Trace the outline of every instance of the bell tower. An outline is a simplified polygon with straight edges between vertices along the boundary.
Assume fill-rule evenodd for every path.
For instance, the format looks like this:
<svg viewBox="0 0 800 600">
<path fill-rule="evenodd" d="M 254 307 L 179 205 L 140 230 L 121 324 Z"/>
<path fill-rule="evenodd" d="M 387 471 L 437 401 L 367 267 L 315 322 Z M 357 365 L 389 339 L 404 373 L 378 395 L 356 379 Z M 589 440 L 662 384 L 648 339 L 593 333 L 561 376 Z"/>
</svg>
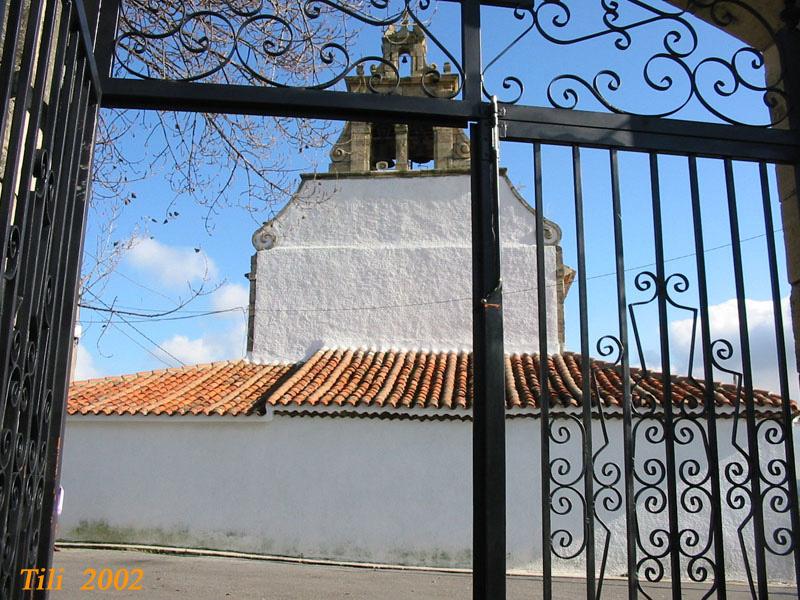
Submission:
<svg viewBox="0 0 800 600">
<path fill-rule="evenodd" d="M 425 124 L 403 124 L 348 122 L 331 150 L 329 171 L 333 173 L 363 173 L 388 170 L 409 171 L 417 166 L 433 164 L 434 170 L 453 171 L 469 170 L 469 141 L 462 130 Z M 362 65 L 357 66 L 356 74 L 345 79 L 348 91 L 367 93 L 391 93 L 406 96 L 418 96 L 451 97 L 458 88 L 458 75 L 452 72 L 452 66 L 446 61 L 439 70 L 436 65 L 427 63 L 427 46 L 424 31 L 417 24 L 411 25 L 406 17 L 399 25 L 390 25 L 384 33 L 382 41 L 382 57 L 385 62 L 373 66 L 368 75 Z"/>
</svg>

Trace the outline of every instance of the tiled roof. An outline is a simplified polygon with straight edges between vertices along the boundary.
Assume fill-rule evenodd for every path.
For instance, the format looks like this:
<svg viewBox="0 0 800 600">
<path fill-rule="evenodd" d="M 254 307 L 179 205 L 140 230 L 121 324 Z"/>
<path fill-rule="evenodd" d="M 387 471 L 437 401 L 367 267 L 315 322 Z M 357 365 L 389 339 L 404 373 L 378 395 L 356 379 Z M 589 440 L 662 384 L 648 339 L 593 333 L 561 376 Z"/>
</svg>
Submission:
<svg viewBox="0 0 800 600">
<path fill-rule="evenodd" d="M 297 365 L 259 365 L 243 361 L 215 363 L 78 382 L 71 385 L 68 409 L 70 414 L 242 415 L 263 413 L 268 404 L 278 413 L 362 414 L 386 416 L 405 414 L 463 418 L 469 416 L 472 396 L 472 355 L 465 352 L 378 351 L 356 349 L 324 349 Z M 540 407 L 539 358 L 534 354 L 517 354 L 505 358 L 507 408 L 516 413 L 532 413 Z M 573 353 L 551 355 L 548 359 L 551 405 L 556 409 L 582 406 L 581 357 Z M 616 368 L 609 363 L 591 360 L 594 382 L 591 395 L 600 397 L 604 406 L 617 409 L 622 407 L 622 384 Z M 660 404 L 663 400 L 661 374 L 651 372 L 646 378 L 639 369 L 632 369 L 633 401 L 636 406 L 650 406 L 654 398 Z M 673 404 L 684 402 L 691 407 L 694 399 L 703 402 L 702 384 L 685 377 L 671 376 Z M 718 407 L 733 407 L 737 396 L 736 386 L 716 383 L 714 397 Z M 781 397 L 762 390 L 755 390 L 755 402 L 761 409 L 780 410 Z"/>
<path fill-rule="evenodd" d="M 258 365 L 242 361 L 230 361 L 137 373 L 127 375 L 75 382 L 69 387 L 68 414 L 119 415 L 131 414 L 150 415 L 244 415 L 256 412 L 265 392 L 273 388 L 277 382 L 291 370 L 291 365 Z"/>
</svg>

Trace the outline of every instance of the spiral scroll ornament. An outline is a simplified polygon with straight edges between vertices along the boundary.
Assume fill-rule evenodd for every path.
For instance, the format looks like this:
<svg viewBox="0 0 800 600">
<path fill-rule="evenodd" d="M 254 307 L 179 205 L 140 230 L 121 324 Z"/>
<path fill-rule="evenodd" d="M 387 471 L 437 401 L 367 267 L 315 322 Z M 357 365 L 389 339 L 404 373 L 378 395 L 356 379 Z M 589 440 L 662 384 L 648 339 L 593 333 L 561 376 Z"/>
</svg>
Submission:
<svg viewBox="0 0 800 600">
<path fill-rule="evenodd" d="M 615 65 L 595 66 L 596 61 L 582 61 L 593 66 L 586 72 L 563 72 L 547 78 L 544 94 L 550 107 L 565 109 L 590 107 L 594 103 L 613 113 L 658 117 L 676 116 L 690 106 L 724 123 L 771 126 L 784 120 L 788 112 L 787 96 L 782 87 L 783 73 L 771 73 L 768 82 L 765 76 L 766 59 L 760 50 L 736 43 L 729 52 L 716 45 L 705 44 L 699 31 L 707 26 L 692 14 L 696 12 L 715 28 L 726 30 L 732 23 L 746 20 L 750 27 L 763 32 L 762 37 L 775 40 L 776 34 L 771 26 L 750 3 L 744 0 L 690 0 L 685 9 L 665 8 L 640 0 L 597 0 L 600 4 L 589 7 L 582 1 L 544 0 L 531 6 L 517 8 L 512 15 L 520 24 L 520 31 L 497 54 L 486 61 L 485 74 L 498 68 L 503 59 L 511 56 L 527 42 L 562 47 L 585 45 L 592 54 L 608 55 Z M 484 90 L 488 96 L 494 93 L 506 103 L 518 103 L 525 94 L 525 77 L 516 73 L 500 77 L 503 90 Z M 736 109 L 736 102 L 749 94 L 757 95 L 770 115 L 760 122 L 747 121 Z M 596 44 L 608 40 L 602 51 Z"/>
<path fill-rule="evenodd" d="M 639 590 L 646 597 L 650 597 L 642 582 L 657 583 L 669 576 L 685 578 L 697 584 L 706 584 L 701 597 L 711 597 L 717 589 L 717 567 L 714 556 L 715 540 L 713 524 L 712 465 L 708 434 L 708 413 L 703 401 L 702 386 L 692 376 L 694 364 L 699 310 L 677 299 L 691 289 L 689 279 L 682 273 L 661 276 L 650 271 L 641 271 L 634 279 L 634 287 L 646 297 L 627 306 L 641 369 L 633 379 L 631 391 L 633 423 L 633 455 L 639 457 L 634 470 L 637 526 L 636 537 L 638 552 Z M 639 324 L 640 314 L 646 306 L 657 304 L 690 314 L 691 331 L 687 370 L 697 393 L 669 394 L 662 374 L 654 373 L 648 368 Z M 671 573 L 672 557 L 679 555 L 682 574 Z M 677 511 L 677 522 L 670 522 L 670 500 Z M 677 488 L 671 491 L 670 477 L 674 478 Z M 672 463 L 667 456 L 667 446 L 672 449 Z M 643 522 L 651 524 L 646 531 Z"/>
<path fill-rule="evenodd" d="M 170 0 L 166 3 L 149 0 L 125 0 L 122 4 L 119 33 L 115 41 L 115 76 L 134 78 L 297 88 L 322 90 L 334 88 L 348 77 L 359 77 L 364 83 L 362 91 L 389 95 L 397 91 L 400 79 L 399 66 L 382 55 L 355 55 L 357 28 L 367 26 L 381 30 L 415 28 L 422 32 L 460 76 L 457 89 L 444 92 L 436 83 L 444 76 L 434 64 L 424 66 L 419 85 L 426 96 L 454 98 L 460 93 L 463 70 L 455 56 L 428 28 L 431 0 L 372 0 L 362 3 L 333 0 L 305 0 L 295 3 L 277 4 L 256 0 L 227 0 L 211 3 L 200 0 Z"/>
</svg>

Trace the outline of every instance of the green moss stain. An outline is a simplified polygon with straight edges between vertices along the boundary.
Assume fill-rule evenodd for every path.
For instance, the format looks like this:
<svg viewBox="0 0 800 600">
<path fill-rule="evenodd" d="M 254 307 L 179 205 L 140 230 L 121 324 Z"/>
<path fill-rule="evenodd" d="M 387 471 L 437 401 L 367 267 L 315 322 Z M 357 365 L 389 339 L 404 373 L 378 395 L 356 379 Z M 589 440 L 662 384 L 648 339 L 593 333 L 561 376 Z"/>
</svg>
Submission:
<svg viewBox="0 0 800 600">
<path fill-rule="evenodd" d="M 297 558 L 305 558 L 363 562 L 381 562 L 411 566 L 447 567 L 466 568 L 471 567 L 472 553 L 469 548 L 456 552 L 440 549 L 393 548 L 380 557 L 360 546 L 344 544 L 321 547 L 311 552 L 302 550 L 294 544 L 281 545 L 268 538 L 256 538 L 248 536 L 246 532 L 231 531 L 211 532 L 190 532 L 188 528 L 165 529 L 159 528 L 141 528 L 113 525 L 104 520 L 82 520 L 74 527 L 64 530 L 60 538 L 66 541 L 108 543 L 146 544 L 201 549 L 248 552 L 269 555 L 276 555 Z"/>
<path fill-rule="evenodd" d="M 181 528 L 166 530 L 159 528 L 144 528 L 144 529 L 111 525 L 105 520 L 90 521 L 81 520 L 76 527 L 64 532 L 63 539 L 69 541 L 103 542 L 110 543 L 129 543 L 152 544 L 170 546 L 185 546 L 188 541 L 196 541 L 187 528 Z"/>
</svg>

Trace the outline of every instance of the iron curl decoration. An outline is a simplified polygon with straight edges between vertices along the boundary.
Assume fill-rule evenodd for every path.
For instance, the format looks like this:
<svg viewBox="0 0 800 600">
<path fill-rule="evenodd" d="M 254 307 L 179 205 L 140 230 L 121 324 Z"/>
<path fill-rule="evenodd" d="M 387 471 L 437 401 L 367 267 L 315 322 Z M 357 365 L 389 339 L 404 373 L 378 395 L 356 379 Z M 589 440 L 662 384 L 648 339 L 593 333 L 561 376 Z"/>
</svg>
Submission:
<svg viewBox="0 0 800 600">
<path fill-rule="evenodd" d="M 655 373 L 648 369 L 639 322 L 640 312 L 648 305 L 658 303 L 689 314 L 691 327 L 688 354 L 688 377 L 702 393 L 702 387 L 692 378 L 698 323 L 698 309 L 677 299 L 690 290 L 689 278 L 680 272 L 662 276 L 650 271 L 641 271 L 633 279 L 635 289 L 644 294 L 644 299 L 628 303 L 630 322 L 641 368 L 635 377 L 631 389 L 633 424 L 633 454 L 650 457 L 636 464 L 633 472 L 636 501 L 655 523 L 647 533 L 640 530 L 640 514 L 636 515 L 636 541 L 641 557 L 637 563 L 641 579 L 652 583 L 663 580 L 670 568 L 669 554 L 677 552 L 682 557 L 681 565 L 688 578 L 697 583 L 710 583 L 709 588 L 703 591 L 703 598 L 711 597 L 718 588 L 717 567 L 714 561 L 713 496 L 711 489 L 712 469 L 706 419 L 708 415 L 705 405 L 697 394 L 667 394 L 663 374 Z M 676 494 L 677 513 L 691 517 L 693 522 L 702 521 L 706 525 L 680 528 L 680 520 L 675 524 L 676 536 L 670 536 L 666 522 L 670 493 Z M 665 448 L 668 443 L 673 444 L 674 476 L 680 488 L 670 491 L 669 470 Z M 622 47 L 630 42 L 623 31 L 617 41 Z M 639 591 L 648 598 L 648 592 L 640 584 Z"/>
<path fill-rule="evenodd" d="M 610 546 L 611 530 L 607 520 L 623 509 L 623 493 L 620 488 L 624 475 L 615 456 L 607 456 L 610 445 L 597 371 L 608 367 L 591 365 L 589 382 L 590 396 L 584 399 L 591 407 L 592 421 L 589 426 L 599 425 L 601 440 L 598 446 L 592 452 L 589 464 L 564 457 L 581 453 L 587 441 L 586 426 L 582 413 L 563 411 L 556 411 L 549 426 L 549 438 L 559 455 L 551 459 L 549 473 L 551 484 L 550 507 L 551 513 L 557 520 L 551 535 L 551 553 L 563 560 L 574 560 L 586 553 L 589 539 L 586 525 L 591 518 L 598 527 L 602 549 L 600 556 L 596 595 L 600 596 L 605 576 Z M 622 344 L 616 336 L 606 335 L 597 340 L 596 348 L 599 355 L 613 361 L 613 366 L 617 366 L 622 358 Z M 591 477 L 594 484 L 593 496 L 587 499 L 583 485 L 587 477 Z M 582 528 L 575 527 L 575 523 L 584 523 Z M 560 526 L 562 520 L 569 524 Z"/>
<path fill-rule="evenodd" d="M 610 548 L 611 530 L 605 519 L 601 517 L 600 507 L 604 514 L 612 515 L 623 509 L 623 496 L 620 486 L 623 478 L 622 469 L 613 457 L 603 459 L 610 445 L 600 388 L 595 367 L 592 371 L 591 388 L 594 392 L 594 398 L 590 398 L 589 402 L 596 402 L 597 410 L 597 419 L 600 426 L 602 441 L 599 447 L 592 455 L 592 469 L 593 481 L 595 485 L 593 503 L 593 518 L 603 532 L 602 552 L 597 582 L 597 598 L 601 596 Z M 601 357 L 610 357 L 616 349 L 616 355 L 613 361 L 615 367 L 621 362 L 623 353 L 622 344 L 615 336 L 604 336 L 597 341 L 596 348 Z"/>
<path fill-rule="evenodd" d="M 584 528 L 580 539 L 576 540 L 573 532 L 569 526 L 577 522 L 584 523 L 587 510 L 587 503 L 580 486 L 587 468 L 582 462 L 579 467 L 563 456 L 557 456 L 549 461 L 549 476 L 551 481 L 550 506 L 551 513 L 558 517 L 566 517 L 567 527 L 554 527 L 551 536 L 551 551 L 558 557 L 564 560 L 571 560 L 583 553 L 587 542 Z M 580 450 L 586 441 L 584 424 L 576 415 L 566 412 L 559 412 L 555 418 L 550 422 L 548 436 L 550 441 L 558 448 L 562 448 L 567 455 L 569 445 L 573 442 L 574 447 Z M 577 508 L 579 515 L 573 515 Z M 573 437 L 573 431 L 578 433 Z"/>
<path fill-rule="evenodd" d="M 720 52 L 718 44 L 710 51 L 702 43 L 693 11 L 701 11 L 712 25 L 723 30 L 731 26 L 736 19 L 746 18 L 769 39 L 776 39 L 776 32 L 758 11 L 746 0 L 690 0 L 686 8 L 667 10 L 643 0 L 599 0 L 596 7 L 587 7 L 584 0 L 543 0 L 527 6 L 519 5 L 513 12 L 514 19 L 523 23 L 522 30 L 494 56 L 486 60 L 485 75 L 526 41 L 537 43 L 545 42 L 557 47 L 588 45 L 603 39 L 609 40 L 613 58 L 620 58 L 620 66 L 600 66 L 592 73 L 567 72 L 545 77 L 544 94 L 549 105 L 554 108 L 573 109 L 586 106 L 583 101 L 590 99 L 612 113 L 656 117 L 672 117 L 694 103 L 725 124 L 773 126 L 785 120 L 788 113 L 788 97 L 782 88 L 783 72 L 772 73 L 768 84 L 764 82 L 765 57 L 759 50 L 748 46 L 732 48 L 728 56 L 715 56 L 712 52 Z M 747 93 L 758 94 L 771 115 L 766 122 L 748 122 L 731 113 L 726 103 L 736 96 Z M 518 74 L 501 77 L 502 88 L 509 94 L 501 102 L 512 104 L 519 102 L 525 93 L 525 83 Z M 632 104 L 632 98 L 642 98 L 644 93 L 648 99 L 639 105 Z M 631 75 L 631 64 L 636 64 L 638 75 Z M 590 23 L 584 17 L 594 10 Z M 488 98 L 493 92 L 485 88 L 484 92 Z M 650 46 L 654 39 L 658 43 L 655 49 Z"/>
<path fill-rule="evenodd" d="M 551 513 L 559 517 L 568 517 L 569 526 L 555 528 L 551 534 L 551 552 L 562 560 L 576 559 L 587 552 L 588 538 L 586 525 L 591 518 L 600 527 L 602 549 L 597 580 L 597 597 L 601 595 L 609 555 L 611 531 L 606 519 L 623 509 L 623 496 L 620 486 L 624 476 L 615 456 L 604 457 L 610 447 L 610 442 L 603 407 L 603 401 L 597 376 L 598 370 L 607 369 L 607 366 L 592 365 L 590 372 L 590 397 L 583 400 L 590 403 L 592 418 L 591 426 L 599 423 L 602 443 L 591 453 L 590 464 L 581 461 L 579 466 L 561 456 L 551 459 L 550 465 L 551 495 Z M 549 439 L 559 448 L 573 442 L 579 455 L 587 442 L 586 425 L 580 413 L 558 411 L 549 428 Z M 618 338 L 612 335 L 600 337 L 596 345 L 597 353 L 613 362 L 612 368 L 618 366 L 622 358 L 623 348 Z M 583 483 L 588 475 L 595 485 L 592 498 L 586 498 Z M 575 523 L 584 523 L 583 529 L 574 527 Z M 564 447 L 565 454 L 570 449 Z"/>
<path fill-rule="evenodd" d="M 765 531 L 765 549 L 775 556 L 789 556 L 794 552 L 796 545 L 795 536 L 792 531 L 789 513 L 791 509 L 791 499 L 789 486 L 795 484 L 789 477 L 789 470 L 785 457 L 781 452 L 785 440 L 786 432 L 780 420 L 764 417 L 756 425 L 756 433 L 760 448 L 762 462 L 759 475 L 761 480 L 761 502 L 765 513 L 769 512 L 774 518 L 769 522 L 765 519 L 765 527 L 772 521 L 772 531 Z"/>
<path fill-rule="evenodd" d="M 735 353 L 732 343 L 726 339 L 716 339 L 711 344 L 711 355 L 713 367 L 730 376 L 734 380 L 735 396 L 733 411 L 733 423 L 731 435 L 731 445 L 735 449 L 737 458 L 727 463 L 723 469 L 724 481 L 729 486 L 725 494 L 725 502 L 731 510 L 744 513 L 737 527 L 737 535 L 750 590 L 752 595 L 756 597 L 756 590 L 748 547 L 745 537 L 745 530 L 754 519 L 753 494 L 750 486 L 751 468 L 749 454 L 740 441 L 739 428 L 744 409 L 742 404 L 743 388 L 743 374 L 733 368 L 722 364 L 732 359 Z"/>
<path fill-rule="evenodd" d="M 356 24 L 378 28 L 411 27 L 418 29 L 444 56 L 459 76 L 455 86 L 444 91 L 437 83 L 445 76 L 435 64 L 420 65 L 420 88 L 429 97 L 454 98 L 460 94 L 464 75 L 460 61 L 432 32 L 421 15 L 431 8 L 431 0 L 365 0 L 361 3 L 342 0 L 305 0 L 284 4 L 267 3 L 262 0 L 223 0 L 211 3 L 206 0 L 170 0 L 166 2 L 151 0 L 123 0 L 119 20 L 119 31 L 114 44 L 114 76 L 146 79 L 217 83 L 325 90 L 331 89 L 351 75 L 362 79 L 361 91 L 382 94 L 393 94 L 399 89 L 400 73 L 397 65 L 381 55 L 353 56 Z"/>
</svg>

